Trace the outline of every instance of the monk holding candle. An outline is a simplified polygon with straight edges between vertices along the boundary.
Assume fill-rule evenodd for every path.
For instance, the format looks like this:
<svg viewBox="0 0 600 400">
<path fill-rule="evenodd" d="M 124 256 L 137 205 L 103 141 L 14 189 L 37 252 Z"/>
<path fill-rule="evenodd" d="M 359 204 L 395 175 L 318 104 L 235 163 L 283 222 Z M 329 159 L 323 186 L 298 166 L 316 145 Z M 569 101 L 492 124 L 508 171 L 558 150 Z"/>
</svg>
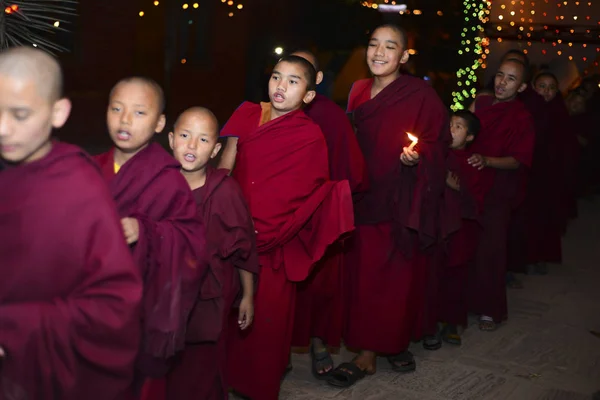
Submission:
<svg viewBox="0 0 600 400">
<path fill-rule="evenodd" d="M 437 216 L 446 179 L 445 156 L 450 140 L 447 111 L 434 90 L 424 81 L 401 73 L 400 67 L 408 61 L 407 36 L 403 29 L 394 25 L 384 25 L 374 30 L 370 38 L 366 56 L 367 65 L 375 77 L 355 82 L 349 95 L 348 112 L 353 114 L 358 140 L 366 160 L 369 177 L 369 189 L 355 205 L 356 230 L 346 262 L 345 300 L 346 304 L 346 326 L 344 337 L 347 347 L 360 350 L 360 354 L 352 361 L 341 364 L 333 372 L 327 383 L 340 387 L 348 387 L 366 375 L 375 373 L 377 353 L 386 355 L 394 370 L 400 372 L 415 371 L 416 363 L 408 348 L 411 338 L 421 336 L 427 262 L 427 250 L 437 242 L 439 222 Z M 407 133 L 418 137 L 418 142 L 413 145 Z"/>
</svg>

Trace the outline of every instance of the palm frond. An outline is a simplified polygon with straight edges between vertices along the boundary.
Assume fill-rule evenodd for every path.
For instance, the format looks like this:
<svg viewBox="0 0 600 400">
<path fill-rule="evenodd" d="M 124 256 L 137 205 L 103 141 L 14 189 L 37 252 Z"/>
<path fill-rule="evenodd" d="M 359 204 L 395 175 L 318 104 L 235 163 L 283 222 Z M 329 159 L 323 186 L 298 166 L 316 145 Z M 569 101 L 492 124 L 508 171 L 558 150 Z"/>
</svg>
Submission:
<svg viewBox="0 0 600 400">
<path fill-rule="evenodd" d="M 10 1 L 0 0 L 0 49 L 15 46 L 32 45 L 52 53 L 69 51 L 62 46 L 53 42 L 52 35 L 59 31 L 68 32 L 61 24 L 68 24 L 71 18 L 76 17 L 77 0 L 16 0 Z M 58 21 L 58 26 L 53 25 Z"/>
</svg>

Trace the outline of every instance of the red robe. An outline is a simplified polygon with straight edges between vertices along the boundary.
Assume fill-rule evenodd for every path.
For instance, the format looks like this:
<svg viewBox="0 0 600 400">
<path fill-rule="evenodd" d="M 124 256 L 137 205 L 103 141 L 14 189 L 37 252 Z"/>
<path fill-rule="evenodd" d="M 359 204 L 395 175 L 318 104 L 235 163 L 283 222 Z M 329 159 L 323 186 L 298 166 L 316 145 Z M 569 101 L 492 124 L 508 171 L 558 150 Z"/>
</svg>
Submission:
<svg viewBox="0 0 600 400">
<path fill-rule="evenodd" d="M 325 140 L 318 126 L 301 111 L 294 111 L 276 119 L 261 124 L 262 110 L 260 105 L 246 102 L 239 107 L 224 127 L 221 136 L 238 136 L 238 150 L 234 176 L 239 183 L 250 208 L 255 225 L 261 270 L 255 303 L 255 318 L 253 326 L 247 331 L 242 332 L 233 324 L 229 349 L 228 369 L 231 387 L 252 399 L 275 400 L 278 396 L 281 378 L 288 363 L 292 337 L 296 289 L 296 283 L 306 279 L 329 245 L 353 229 L 351 194 L 347 182 L 330 182 Z"/>
<path fill-rule="evenodd" d="M 343 300 L 342 296 L 343 278 L 343 242 L 329 248 L 325 257 L 320 261 L 313 274 L 305 281 L 298 284 L 294 325 L 293 346 L 308 347 L 311 337 L 319 337 L 331 347 L 340 347 L 343 325 Z M 351 124 L 343 109 L 327 97 L 318 94 L 304 111 L 321 128 L 327 144 L 330 174 L 331 179 L 336 181 L 347 180 L 353 194 L 364 191 L 367 186 L 367 174 L 365 162 Z"/>
<path fill-rule="evenodd" d="M 142 293 L 141 278 L 123 238 L 122 229 L 110 195 L 95 163 L 80 148 L 62 143 L 54 143 L 50 153 L 42 159 L 24 165 L 8 166 L 0 173 L 0 289 L 0 344 L 7 356 L 0 360 L 0 399 L 57 400 L 89 400 L 125 399 L 131 388 L 135 360 L 139 347 L 139 305 Z"/>
<path fill-rule="evenodd" d="M 159 144 L 151 143 L 122 166 L 116 175 L 114 171 L 113 150 L 95 157 L 101 168 L 117 207 L 121 218 L 129 217 L 136 218 L 139 223 L 139 239 L 132 247 L 133 256 L 144 278 L 144 291 L 142 312 L 143 330 L 142 350 L 138 364 L 139 376 L 138 384 L 143 383 L 143 377 L 161 377 L 167 370 L 166 360 L 184 347 L 184 337 L 187 318 L 198 295 L 200 280 L 206 268 L 204 260 L 205 235 L 203 226 L 197 215 L 196 205 L 189 186 L 179 171 L 180 165 Z"/>
<path fill-rule="evenodd" d="M 166 391 L 166 398 L 175 400 L 198 399 L 226 399 L 228 386 L 225 373 L 226 361 L 227 322 L 235 301 L 240 299 L 241 289 L 238 267 L 258 275 L 259 271 L 254 228 L 248 207 L 239 186 L 234 179 L 228 176 L 229 170 L 208 168 L 205 185 L 193 191 L 198 207 L 198 212 L 206 227 L 207 239 L 207 253 L 209 257 L 209 268 L 201 287 L 200 294 L 189 319 L 186 335 L 186 348 L 177 358 L 174 368 L 167 376 Z"/>
<path fill-rule="evenodd" d="M 438 244 L 438 212 L 446 179 L 445 156 L 451 139 L 446 109 L 433 89 L 421 80 L 408 76 L 401 76 L 372 99 L 370 95 L 373 79 L 356 81 L 350 93 L 348 111 L 353 114 L 358 140 L 364 155 L 369 173 L 369 189 L 355 205 L 356 231 L 352 239 L 352 247 L 346 259 L 345 301 L 347 306 L 344 339 L 348 347 L 369 350 L 386 354 L 395 354 L 406 350 L 412 337 L 418 337 L 422 334 L 427 261 L 423 250 Z M 408 167 L 399 162 L 402 148 L 411 144 L 406 132 L 414 134 L 420 140 L 415 148 L 421 158 L 418 166 Z"/>
<path fill-rule="evenodd" d="M 447 160 L 448 170 L 454 173 L 459 178 L 460 192 L 447 186 L 445 190 L 441 226 L 445 241 L 447 251 L 443 262 L 437 299 L 438 303 L 438 321 L 452 324 L 466 326 L 468 309 L 467 296 L 466 291 L 470 264 L 473 260 L 481 227 L 479 220 L 483 207 L 485 197 L 492 185 L 492 171 L 484 169 L 480 171 L 472 167 L 467 161 L 474 153 L 469 150 L 453 150 L 449 152 Z"/>
<path fill-rule="evenodd" d="M 526 173 L 532 162 L 535 137 L 533 118 L 520 100 L 493 104 L 495 98 L 491 96 L 481 96 L 476 103 L 476 114 L 482 123 L 482 130 L 469 150 L 490 157 L 514 157 L 522 165 L 516 170 L 507 170 L 491 169 L 493 177 L 493 184 L 485 200 L 482 221 L 483 230 L 478 245 L 474 263 L 470 273 L 469 304 L 472 312 L 492 317 L 497 323 L 507 318 L 506 291 L 507 243 L 511 212 L 523 199 L 525 194 L 523 180 Z"/>
</svg>

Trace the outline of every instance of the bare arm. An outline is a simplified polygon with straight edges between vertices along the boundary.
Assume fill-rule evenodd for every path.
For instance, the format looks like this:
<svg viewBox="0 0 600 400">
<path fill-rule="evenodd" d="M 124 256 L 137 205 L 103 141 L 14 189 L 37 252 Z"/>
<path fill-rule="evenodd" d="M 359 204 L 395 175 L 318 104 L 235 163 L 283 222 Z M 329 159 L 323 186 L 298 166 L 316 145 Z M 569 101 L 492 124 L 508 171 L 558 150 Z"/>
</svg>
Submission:
<svg viewBox="0 0 600 400">
<path fill-rule="evenodd" d="M 492 168 L 504 170 L 514 170 L 519 168 L 520 164 L 518 160 L 511 156 L 505 157 L 491 157 L 483 156 L 479 154 L 473 154 L 468 161 L 472 166 L 480 170 L 487 167 Z"/>
<path fill-rule="evenodd" d="M 243 295 L 239 310 L 238 323 L 240 329 L 245 330 L 252 325 L 254 313 L 254 275 L 250 272 L 240 268 L 238 268 L 240 278 L 243 292 Z"/>
<path fill-rule="evenodd" d="M 222 168 L 227 169 L 232 172 L 235 165 L 236 156 L 237 152 L 237 146 L 238 138 L 234 137 L 228 137 L 219 163 L 218 168 Z"/>
</svg>

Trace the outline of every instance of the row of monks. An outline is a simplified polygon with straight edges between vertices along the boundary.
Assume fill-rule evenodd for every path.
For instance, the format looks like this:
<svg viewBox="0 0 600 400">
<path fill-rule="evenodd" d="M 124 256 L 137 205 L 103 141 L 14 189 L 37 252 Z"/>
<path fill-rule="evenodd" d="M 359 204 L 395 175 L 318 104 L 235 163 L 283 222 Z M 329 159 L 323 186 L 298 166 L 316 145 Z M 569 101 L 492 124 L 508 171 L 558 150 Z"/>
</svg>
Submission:
<svg viewBox="0 0 600 400">
<path fill-rule="evenodd" d="M 252 400 L 277 400 L 281 381 L 290 367 L 291 347 L 309 347 L 314 377 L 337 387 L 347 387 L 375 372 L 376 358 L 383 355 L 398 374 L 416 370 L 416 360 L 408 349 L 410 341 L 422 339 L 424 348 L 435 351 L 444 343 L 459 345 L 469 311 L 479 316 L 479 329 L 492 332 L 506 320 L 506 267 L 560 261 L 560 237 L 574 208 L 573 166 L 577 143 L 569 138 L 566 111 L 551 74 L 540 73 L 529 87 L 524 54 L 508 53 L 497 71 L 491 90 L 480 94 L 470 109 L 450 115 L 433 89 L 420 79 L 401 73 L 408 56 L 405 31 L 394 25 L 382 25 L 372 32 L 365 57 L 373 78 L 356 81 L 350 92 L 347 113 L 314 89 L 323 78 L 314 55 L 304 50 L 280 59 L 269 78 L 269 103 L 242 103 L 219 132 L 218 121 L 208 109 L 196 106 L 180 114 L 168 136 L 172 155 L 151 140 L 165 128 L 165 99 L 160 85 L 144 77 L 122 79 L 111 90 L 106 118 L 114 148 L 93 158 L 73 145 L 51 140 L 51 131 L 65 124 L 72 104 L 62 96 L 61 66 L 51 56 L 34 48 L 14 48 L 0 55 L 0 399 L 108 400 L 113 399 L 226 399 L 230 389 Z M 342 346 L 342 342 L 359 355 L 335 367 L 328 349 Z M 510 263 L 509 230 L 526 238 Z M 220 152 L 219 168 L 211 167 Z"/>
</svg>

